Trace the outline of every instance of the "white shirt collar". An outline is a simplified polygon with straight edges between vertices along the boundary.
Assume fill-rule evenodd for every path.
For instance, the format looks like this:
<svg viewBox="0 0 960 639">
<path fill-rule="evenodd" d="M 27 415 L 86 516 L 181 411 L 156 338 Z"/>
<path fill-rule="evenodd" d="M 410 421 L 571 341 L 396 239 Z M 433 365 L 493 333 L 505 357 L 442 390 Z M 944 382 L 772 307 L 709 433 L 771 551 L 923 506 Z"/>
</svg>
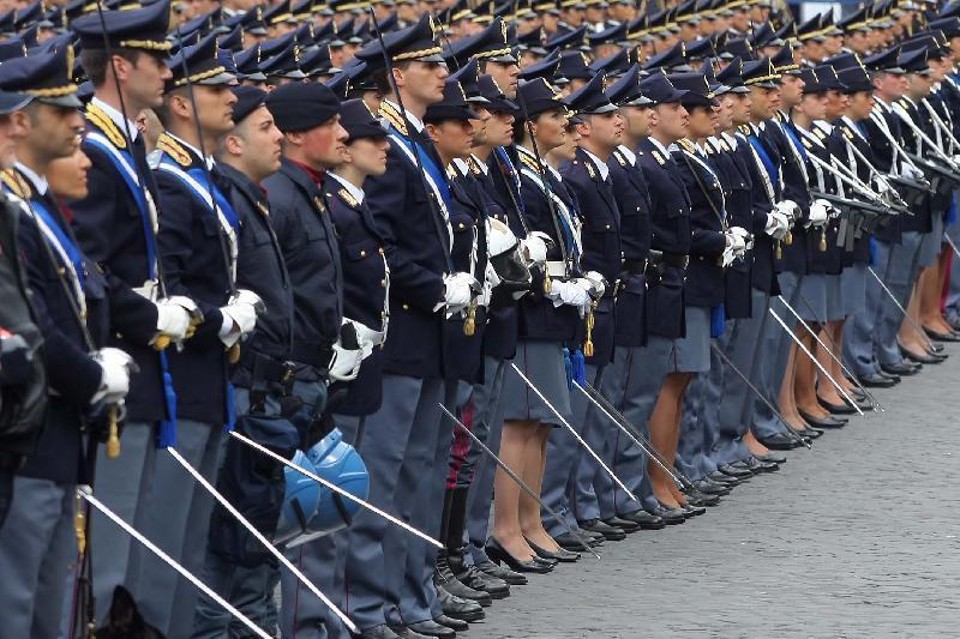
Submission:
<svg viewBox="0 0 960 639">
<path fill-rule="evenodd" d="M 617 148 L 624 156 L 627 159 L 631 166 L 636 166 L 636 154 L 630 149 L 626 145 L 621 145 Z"/>
<path fill-rule="evenodd" d="M 121 131 L 130 136 L 131 142 L 137 139 L 139 134 L 139 130 L 135 122 L 128 118 L 124 118 L 122 113 L 118 110 L 98 97 L 94 96 L 91 101 L 91 104 L 101 109 L 114 123 Z"/>
<path fill-rule="evenodd" d="M 15 165 L 18 170 L 31 182 L 35 190 L 41 195 L 46 195 L 48 188 L 48 182 L 45 176 L 39 175 L 22 163 L 18 161 Z"/>
<path fill-rule="evenodd" d="M 735 135 L 729 132 L 722 132 L 721 134 L 724 140 L 730 145 L 733 150 L 737 150 L 738 143 L 737 139 Z"/>
<path fill-rule="evenodd" d="M 557 180 L 558 181 L 562 181 L 562 176 L 559 171 L 552 166 L 545 162 L 546 167 Z"/>
<path fill-rule="evenodd" d="M 476 156 L 472 155 L 473 164 L 478 167 L 485 176 L 489 174 L 490 167 Z"/>
<path fill-rule="evenodd" d="M 356 199 L 358 203 L 362 203 L 364 198 L 364 191 L 351 183 L 342 177 L 333 172 L 329 172 L 326 174 L 333 178 L 351 195 Z"/>
<path fill-rule="evenodd" d="M 667 149 L 655 137 L 651 136 L 648 139 L 654 146 L 657 149 L 667 158 L 669 158 L 670 154 Z"/>
<path fill-rule="evenodd" d="M 609 175 L 609 168 L 605 162 L 581 146 L 583 151 L 593 163 L 600 174 L 602 180 L 606 180 Z"/>
</svg>

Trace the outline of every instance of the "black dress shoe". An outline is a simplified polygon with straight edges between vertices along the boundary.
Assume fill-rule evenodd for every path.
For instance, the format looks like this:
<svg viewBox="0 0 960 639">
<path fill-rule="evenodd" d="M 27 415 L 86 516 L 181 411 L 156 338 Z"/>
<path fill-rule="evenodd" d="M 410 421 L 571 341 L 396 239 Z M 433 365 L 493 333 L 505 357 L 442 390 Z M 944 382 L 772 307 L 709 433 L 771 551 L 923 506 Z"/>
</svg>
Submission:
<svg viewBox="0 0 960 639">
<path fill-rule="evenodd" d="M 515 558 L 506 551 L 495 538 L 490 537 L 487 542 L 485 549 L 487 556 L 493 561 L 497 563 L 505 563 L 512 570 L 519 572 L 529 572 L 543 574 L 551 572 L 555 566 L 544 562 L 545 561 L 535 557 L 529 560 L 520 560 Z"/>
<path fill-rule="evenodd" d="M 469 630 L 469 623 L 461 620 L 452 618 L 442 614 L 434 618 L 434 622 L 447 627 L 455 631 L 465 631 Z"/>
<path fill-rule="evenodd" d="M 385 623 L 374 627 L 363 630 L 359 635 L 359 639 L 397 639 L 401 636 L 391 630 Z"/>
<path fill-rule="evenodd" d="M 570 532 L 566 532 L 553 538 L 559 546 L 567 550 L 578 552 L 587 550 L 583 545 L 583 541 L 575 535 Z M 586 541 L 588 546 L 595 547 L 600 544 L 595 543 L 592 536 L 583 531 L 583 534 L 579 535 Z"/>
<path fill-rule="evenodd" d="M 704 479 L 694 482 L 695 489 L 704 494 L 721 496 L 730 494 L 731 490 L 727 487 Z"/>
<path fill-rule="evenodd" d="M 606 524 L 599 519 L 589 519 L 591 520 L 578 521 L 578 526 L 584 530 L 596 532 L 602 534 L 604 538 L 610 541 L 620 541 L 626 538 L 626 533 L 618 528 L 613 527 Z"/>
<path fill-rule="evenodd" d="M 912 376 L 917 374 L 923 366 L 914 364 L 902 360 L 893 364 L 880 364 L 881 370 L 886 373 L 898 376 Z"/>
<path fill-rule="evenodd" d="M 740 479 L 736 478 L 717 471 L 714 471 L 708 474 L 708 478 L 712 481 L 729 486 L 737 486 L 748 478 Z"/>
<path fill-rule="evenodd" d="M 808 427 L 801 431 L 795 431 L 798 435 L 806 440 L 811 441 L 817 439 L 823 435 L 825 431 L 823 430 Z"/>
<path fill-rule="evenodd" d="M 884 372 L 882 369 L 877 372 L 882 377 L 895 380 L 896 382 L 900 382 L 902 380 L 899 376 L 891 374 Z M 915 364 L 913 365 L 922 368 L 923 365 Z"/>
<path fill-rule="evenodd" d="M 763 473 L 774 472 L 780 469 L 777 463 L 771 462 L 764 462 L 751 455 L 751 457 L 736 463 L 739 464 L 755 473 Z"/>
<path fill-rule="evenodd" d="M 524 585 L 528 584 L 528 579 L 521 573 L 502 567 L 488 559 L 476 564 L 476 568 L 484 574 L 492 578 L 501 579 L 509 585 Z"/>
<path fill-rule="evenodd" d="M 526 542 L 534 551 L 539 558 L 546 560 L 567 563 L 577 562 L 581 556 L 579 553 L 567 550 L 561 547 L 556 551 L 551 551 L 537 545 L 525 537 Z"/>
<path fill-rule="evenodd" d="M 437 597 L 441 607 L 442 613 L 447 616 L 469 622 L 473 622 L 481 620 L 485 618 L 485 613 L 482 607 L 476 602 L 463 599 L 451 594 L 444 588 L 442 584 L 437 584 Z"/>
<path fill-rule="evenodd" d="M 904 357 L 914 362 L 922 364 L 927 364 L 931 365 L 940 363 L 947 358 L 942 355 L 938 355 L 929 353 L 925 354 L 915 353 L 905 349 L 901 349 Z"/>
<path fill-rule="evenodd" d="M 949 333 L 943 333 L 924 327 L 925 333 L 932 339 L 942 342 L 960 342 L 960 335 L 952 331 Z"/>
<path fill-rule="evenodd" d="M 697 507 L 710 507 L 718 505 L 720 502 L 720 495 L 708 495 L 694 491 L 684 492 L 687 503 Z"/>
<path fill-rule="evenodd" d="M 429 639 L 430 635 L 421 634 L 413 630 L 406 626 L 398 625 L 390 627 L 397 637 L 404 639 Z"/>
<path fill-rule="evenodd" d="M 778 464 L 783 464 L 787 462 L 787 457 L 771 453 L 767 453 L 763 455 L 754 455 L 757 459 L 761 461 L 770 462 Z"/>
<path fill-rule="evenodd" d="M 473 589 L 456 578 L 445 554 L 441 553 L 437 560 L 437 565 L 434 578 L 436 583 L 443 586 L 446 591 L 453 595 L 466 600 L 474 601 L 484 607 L 488 607 L 493 603 L 490 594 L 482 590 Z"/>
<path fill-rule="evenodd" d="M 794 438 L 785 433 L 773 433 L 775 434 L 762 438 L 757 438 L 760 443 L 767 448 L 774 450 L 791 450 L 803 445 Z"/>
<path fill-rule="evenodd" d="M 842 404 L 834 404 L 823 399 L 818 396 L 818 401 L 822 407 L 829 411 L 830 413 L 843 415 L 856 413 L 856 409 L 845 402 Z"/>
<path fill-rule="evenodd" d="M 619 518 L 632 521 L 639 525 L 640 529 L 647 530 L 656 530 L 663 529 L 666 524 L 661 518 L 646 511 L 641 509 L 630 513 L 622 514 L 618 515 Z"/>
<path fill-rule="evenodd" d="M 660 517 L 666 525 L 676 525 L 683 524 L 686 520 L 686 516 L 682 508 L 668 508 L 659 503 L 654 506 L 644 508 L 648 513 Z"/>
<path fill-rule="evenodd" d="M 805 411 L 798 409 L 798 411 L 803 420 L 807 422 L 811 426 L 817 428 L 839 428 L 845 425 L 848 420 L 830 415 L 823 417 L 816 417 L 805 412 Z"/>
<path fill-rule="evenodd" d="M 638 531 L 640 528 L 639 524 L 630 520 L 620 518 L 616 516 L 601 520 L 608 525 L 617 528 L 629 534 Z"/>
<path fill-rule="evenodd" d="M 870 373 L 872 374 L 862 375 L 857 378 L 864 387 L 871 388 L 889 388 L 896 385 L 900 381 L 900 377 L 891 377 L 877 373 Z"/>
<path fill-rule="evenodd" d="M 696 506 L 691 503 L 686 504 L 688 505 L 683 506 L 681 510 L 683 511 L 686 517 L 693 517 L 701 515 L 706 512 L 706 508 L 700 506 Z"/>
<path fill-rule="evenodd" d="M 466 586 L 475 590 L 486 592 L 493 599 L 502 599 L 510 596 L 510 588 L 508 582 L 504 579 L 493 577 L 483 572 L 475 566 L 463 564 L 454 573 L 458 581 Z"/>
<path fill-rule="evenodd" d="M 721 473 L 738 478 L 744 478 L 752 476 L 754 473 L 746 468 L 739 468 L 731 464 L 725 464 L 718 467 L 718 469 Z"/>
<path fill-rule="evenodd" d="M 456 639 L 456 632 L 452 629 L 444 625 L 438 623 L 432 619 L 413 623 L 406 624 L 406 629 L 421 636 L 434 637 L 441 639 Z"/>
</svg>

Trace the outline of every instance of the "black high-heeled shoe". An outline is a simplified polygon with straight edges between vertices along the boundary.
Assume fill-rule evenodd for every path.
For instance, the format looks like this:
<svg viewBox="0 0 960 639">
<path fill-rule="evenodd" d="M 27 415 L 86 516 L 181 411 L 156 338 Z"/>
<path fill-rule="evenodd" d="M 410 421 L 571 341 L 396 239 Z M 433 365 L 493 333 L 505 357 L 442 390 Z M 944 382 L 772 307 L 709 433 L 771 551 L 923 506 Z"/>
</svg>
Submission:
<svg viewBox="0 0 960 639">
<path fill-rule="evenodd" d="M 580 553 L 567 550 L 561 547 L 556 551 L 550 551 L 543 548 L 534 543 L 530 539 L 525 537 L 527 543 L 539 558 L 558 562 L 569 563 L 578 561 L 581 557 Z"/>
<path fill-rule="evenodd" d="M 553 571 L 554 566 L 545 563 L 537 558 L 522 561 L 514 557 L 502 547 L 498 540 L 492 537 L 487 540 L 485 551 L 488 558 L 497 563 L 504 563 L 512 570 L 519 572 L 525 572 L 543 574 L 548 573 Z"/>
</svg>

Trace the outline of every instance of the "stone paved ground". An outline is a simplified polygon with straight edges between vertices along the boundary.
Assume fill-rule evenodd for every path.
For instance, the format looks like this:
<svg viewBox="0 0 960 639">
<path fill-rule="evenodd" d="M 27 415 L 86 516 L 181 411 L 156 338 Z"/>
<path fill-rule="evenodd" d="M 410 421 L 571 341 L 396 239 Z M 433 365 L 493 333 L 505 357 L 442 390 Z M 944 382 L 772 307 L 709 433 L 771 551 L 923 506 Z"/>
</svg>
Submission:
<svg viewBox="0 0 960 639">
<path fill-rule="evenodd" d="M 546 576 L 533 575 L 529 586 L 514 588 L 514 595 L 488 610 L 488 620 L 463 635 L 471 639 L 633 638 L 646 637 L 960 637 L 960 452 L 957 445 L 960 425 L 960 348 L 953 348 L 950 360 L 877 395 L 887 411 L 854 419 L 842 431 L 828 432 L 809 450 L 792 451 L 781 472 L 752 479 L 703 516 L 677 527 L 637 533 L 616 544 L 606 543 L 601 562 L 590 556 Z"/>
</svg>

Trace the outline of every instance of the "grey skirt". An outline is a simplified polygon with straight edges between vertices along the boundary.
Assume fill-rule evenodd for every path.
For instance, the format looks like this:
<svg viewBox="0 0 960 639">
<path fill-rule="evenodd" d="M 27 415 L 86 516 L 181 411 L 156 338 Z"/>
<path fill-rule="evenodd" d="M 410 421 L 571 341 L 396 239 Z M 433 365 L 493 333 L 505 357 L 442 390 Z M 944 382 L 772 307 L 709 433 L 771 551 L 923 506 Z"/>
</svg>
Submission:
<svg viewBox="0 0 960 639">
<path fill-rule="evenodd" d="M 812 322 L 825 322 L 828 318 L 826 274 L 818 273 L 805 274 L 801 279 L 797 296 L 798 302 L 794 308 L 805 321 Z"/>
<path fill-rule="evenodd" d="M 825 274 L 825 281 L 826 307 L 827 312 L 826 317 L 828 321 L 835 321 L 844 319 L 845 312 L 840 274 Z"/>
<path fill-rule="evenodd" d="M 517 366 L 568 422 L 572 419 L 570 396 L 563 356 L 562 343 L 542 340 L 519 340 L 513 361 Z M 504 378 L 501 402 L 504 420 L 538 420 L 546 423 L 558 425 L 559 421 L 554 413 L 523 380 L 512 367 L 508 365 Z"/>
<path fill-rule="evenodd" d="M 862 310 L 865 306 L 865 290 L 866 292 L 867 264 L 856 263 L 845 267 L 841 275 L 841 290 L 843 301 L 843 309 L 846 316 L 850 316 Z"/>
<path fill-rule="evenodd" d="M 654 352 L 662 353 L 667 360 L 666 371 L 670 373 L 707 372 L 710 368 L 710 309 L 703 307 L 686 306 L 684 310 L 685 314 L 686 335 L 682 338 L 671 340 L 654 336 L 649 337 L 648 344 Z"/>
<path fill-rule="evenodd" d="M 943 240 L 944 221 L 943 216 L 935 213 L 932 222 L 932 231 L 923 235 L 918 257 L 918 263 L 920 268 L 929 267 L 936 263 L 938 254 L 940 253 Z"/>
</svg>

